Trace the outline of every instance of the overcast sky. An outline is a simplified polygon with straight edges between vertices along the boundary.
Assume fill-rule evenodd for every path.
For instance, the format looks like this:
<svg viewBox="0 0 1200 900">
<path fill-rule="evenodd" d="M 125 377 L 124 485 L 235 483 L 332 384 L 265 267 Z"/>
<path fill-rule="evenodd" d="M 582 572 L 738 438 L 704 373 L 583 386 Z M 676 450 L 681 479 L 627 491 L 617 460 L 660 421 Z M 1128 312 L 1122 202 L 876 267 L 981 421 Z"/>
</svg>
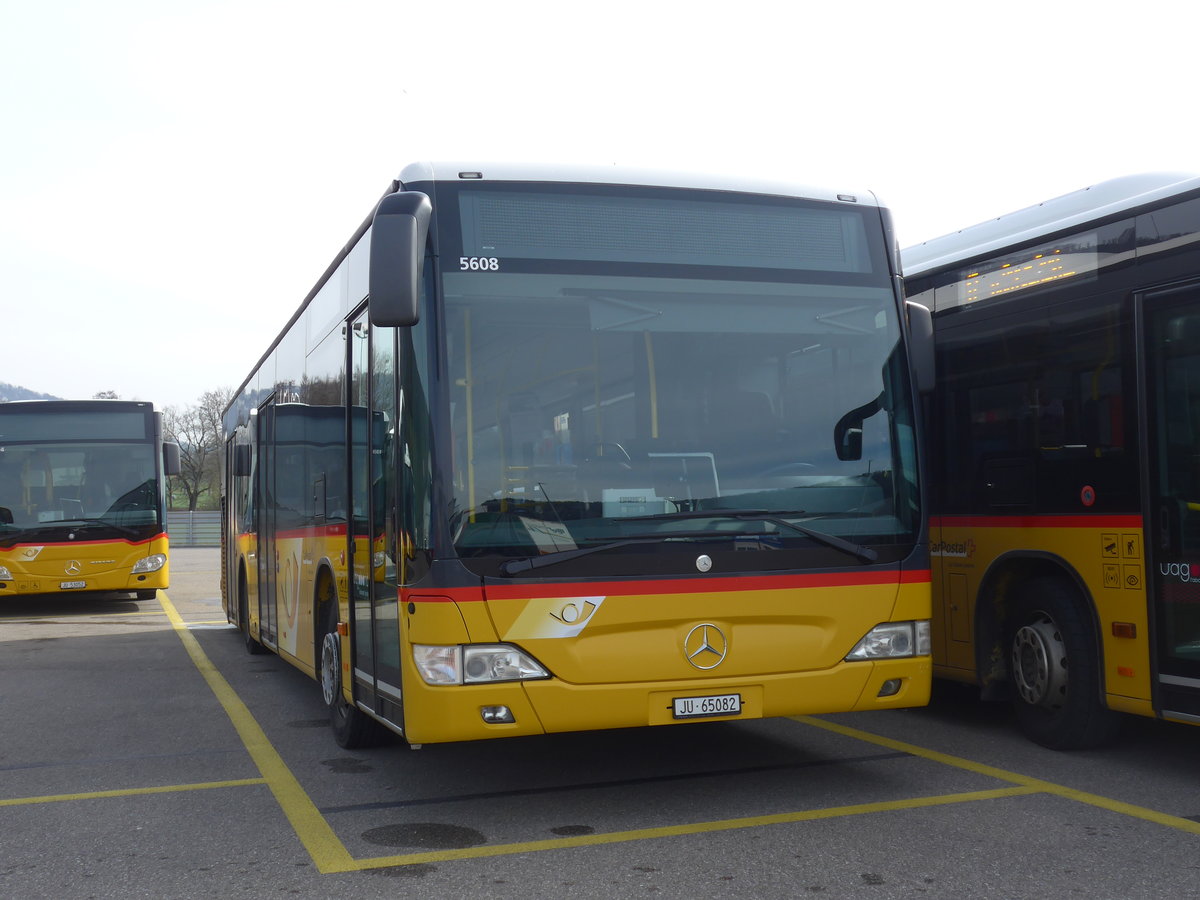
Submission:
<svg viewBox="0 0 1200 900">
<path fill-rule="evenodd" d="M 854 190 L 873 189 L 891 208 L 904 246 L 1119 175 L 1148 171 L 1198 171 L 1196 6 L 1162 2 L 807 2 L 803 0 L 543 2 L 324 2 L 256 0 L 0 0 L 0 279 L 0 380 L 71 399 L 106 390 L 163 405 L 190 405 L 207 389 L 238 385 L 403 165 L 421 159 L 595 163 L 757 175 Z"/>
</svg>

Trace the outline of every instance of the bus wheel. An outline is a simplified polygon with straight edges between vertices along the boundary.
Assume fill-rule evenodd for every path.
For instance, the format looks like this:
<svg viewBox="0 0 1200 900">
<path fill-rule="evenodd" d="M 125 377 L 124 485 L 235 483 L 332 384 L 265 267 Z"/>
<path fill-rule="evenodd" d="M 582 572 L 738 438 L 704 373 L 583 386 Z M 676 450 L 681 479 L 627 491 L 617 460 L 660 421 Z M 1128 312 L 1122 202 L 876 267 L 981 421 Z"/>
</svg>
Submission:
<svg viewBox="0 0 1200 900">
<path fill-rule="evenodd" d="M 157 590 L 140 590 L 136 592 L 136 599 L 139 601 L 148 601 L 156 599 L 157 595 Z"/>
<path fill-rule="evenodd" d="M 247 652 L 254 656 L 268 652 L 266 648 L 250 634 L 248 604 L 248 594 L 246 578 L 244 572 L 239 575 L 238 596 L 238 608 L 239 626 Z"/>
<path fill-rule="evenodd" d="M 379 744 L 387 733 L 379 723 L 346 701 L 343 694 L 341 652 L 341 640 L 336 630 L 336 602 L 326 603 L 327 611 L 323 638 L 320 645 L 319 676 L 323 697 L 330 711 L 330 721 L 337 745 L 347 749 L 363 748 Z"/>
<path fill-rule="evenodd" d="M 1034 741 L 1050 749 L 1071 750 L 1101 746 L 1115 737 L 1121 719 L 1103 704 L 1099 662 L 1089 626 L 1075 592 L 1067 583 L 1055 578 L 1038 578 L 1028 583 L 1021 600 L 1015 604 L 1010 661 L 1016 717 L 1023 732 Z"/>
</svg>

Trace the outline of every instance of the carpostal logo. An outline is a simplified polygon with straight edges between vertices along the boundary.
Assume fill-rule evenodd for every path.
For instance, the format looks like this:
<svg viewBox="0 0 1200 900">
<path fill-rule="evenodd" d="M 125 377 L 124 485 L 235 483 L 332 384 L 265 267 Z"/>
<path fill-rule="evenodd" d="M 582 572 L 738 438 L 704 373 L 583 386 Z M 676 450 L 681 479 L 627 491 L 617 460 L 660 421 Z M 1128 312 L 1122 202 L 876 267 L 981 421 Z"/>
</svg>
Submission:
<svg viewBox="0 0 1200 900">
<path fill-rule="evenodd" d="M 1159 569 L 1161 577 L 1178 580 L 1183 583 L 1200 582 L 1200 565 L 1185 563 L 1159 563 Z"/>
<path fill-rule="evenodd" d="M 968 538 L 962 542 L 946 541 L 941 541 L 930 543 L 930 555 L 936 557 L 967 558 L 972 558 L 976 551 L 976 544 L 972 538 Z"/>
</svg>

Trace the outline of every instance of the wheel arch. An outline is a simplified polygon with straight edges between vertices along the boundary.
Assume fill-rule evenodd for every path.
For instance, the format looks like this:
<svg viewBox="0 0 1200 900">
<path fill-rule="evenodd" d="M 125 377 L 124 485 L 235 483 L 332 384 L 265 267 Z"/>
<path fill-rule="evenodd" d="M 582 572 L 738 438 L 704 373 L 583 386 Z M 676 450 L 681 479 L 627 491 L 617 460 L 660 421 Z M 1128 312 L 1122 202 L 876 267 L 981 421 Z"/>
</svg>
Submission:
<svg viewBox="0 0 1200 900">
<path fill-rule="evenodd" d="M 973 613 L 976 666 L 983 697 L 990 700 L 1008 700 L 1011 681 L 1009 666 L 1008 640 L 1013 630 L 1011 619 L 1011 598 L 1026 585 L 1037 578 L 1057 578 L 1072 587 L 1090 628 L 1090 635 L 1097 661 L 1102 660 L 1102 640 L 1099 617 L 1094 599 L 1085 581 L 1071 564 L 1061 556 L 1047 552 L 1021 550 L 1003 554 L 991 562 L 981 579 Z M 1105 693 L 1104 673 L 1101 665 L 1100 692 L 1102 700 Z"/>
<path fill-rule="evenodd" d="M 316 568 L 313 579 L 313 623 L 314 659 L 319 661 L 322 643 L 324 636 L 326 619 L 330 605 L 338 608 L 340 601 L 337 580 L 332 561 L 326 556 L 317 561 Z M 333 592 L 332 604 L 326 597 L 324 591 L 326 584 L 331 585 Z M 339 614 L 335 610 L 334 621 L 339 621 Z"/>
</svg>

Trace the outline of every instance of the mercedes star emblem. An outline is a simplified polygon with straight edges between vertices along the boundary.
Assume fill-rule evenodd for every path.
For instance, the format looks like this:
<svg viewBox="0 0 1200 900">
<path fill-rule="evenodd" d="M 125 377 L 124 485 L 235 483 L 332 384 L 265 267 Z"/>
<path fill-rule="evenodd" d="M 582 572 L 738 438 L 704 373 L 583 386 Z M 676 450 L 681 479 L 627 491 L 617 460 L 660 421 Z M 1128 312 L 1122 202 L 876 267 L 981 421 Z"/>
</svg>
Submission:
<svg viewBox="0 0 1200 900">
<path fill-rule="evenodd" d="M 726 636 L 718 627 L 710 623 L 703 623 L 692 628 L 685 638 L 683 648 L 685 657 L 695 668 L 703 670 L 713 669 L 725 659 L 728 649 Z"/>
</svg>

